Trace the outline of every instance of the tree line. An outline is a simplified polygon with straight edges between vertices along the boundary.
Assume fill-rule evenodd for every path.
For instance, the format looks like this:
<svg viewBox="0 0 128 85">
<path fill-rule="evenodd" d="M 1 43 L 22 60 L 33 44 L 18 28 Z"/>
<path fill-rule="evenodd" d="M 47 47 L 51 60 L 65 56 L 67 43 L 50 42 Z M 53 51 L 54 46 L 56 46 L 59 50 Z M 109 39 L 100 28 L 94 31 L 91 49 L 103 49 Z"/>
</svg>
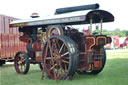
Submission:
<svg viewBox="0 0 128 85">
<path fill-rule="evenodd" d="M 120 29 L 116 29 L 113 31 L 104 30 L 103 29 L 102 34 L 111 35 L 119 35 L 119 37 L 127 37 L 128 35 L 128 30 L 123 30 L 121 31 Z"/>
</svg>

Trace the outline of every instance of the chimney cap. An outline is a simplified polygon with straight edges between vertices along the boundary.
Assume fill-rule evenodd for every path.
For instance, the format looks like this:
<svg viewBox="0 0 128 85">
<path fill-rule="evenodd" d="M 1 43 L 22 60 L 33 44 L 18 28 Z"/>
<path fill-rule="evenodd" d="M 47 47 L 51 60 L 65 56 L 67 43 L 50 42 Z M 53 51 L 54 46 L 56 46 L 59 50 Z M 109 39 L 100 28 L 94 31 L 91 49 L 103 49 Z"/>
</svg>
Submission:
<svg viewBox="0 0 128 85">
<path fill-rule="evenodd" d="M 39 14 L 37 13 L 32 13 L 30 17 L 35 18 L 39 17 Z"/>
</svg>

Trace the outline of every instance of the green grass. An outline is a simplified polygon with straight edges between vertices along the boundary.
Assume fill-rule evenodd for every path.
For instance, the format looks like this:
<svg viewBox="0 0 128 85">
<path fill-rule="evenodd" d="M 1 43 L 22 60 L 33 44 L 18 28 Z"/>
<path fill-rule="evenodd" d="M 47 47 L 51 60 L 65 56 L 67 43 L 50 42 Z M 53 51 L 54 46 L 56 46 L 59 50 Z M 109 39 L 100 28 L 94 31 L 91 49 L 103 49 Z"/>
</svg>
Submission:
<svg viewBox="0 0 128 85">
<path fill-rule="evenodd" d="M 123 50 L 119 50 L 117 51 L 107 51 L 107 61 L 105 67 L 102 72 L 98 75 L 94 76 L 95 75 L 79 75 L 76 73 L 72 80 L 59 80 L 57 84 L 55 80 L 51 80 L 46 77 L 46 74 L 43 81 L 42 79 L 41 81 L 41 72 L 38 66 L 39 65 L 31 65 L 31 67 L 27 75 L 20 75 L 16 73 L 14 68 L 12 64 L 7 64 L 1 67 L 0 68 L 0 85 L 127 85 L 128 83 L 128 50 L 122 51 Z"/>
</svg>

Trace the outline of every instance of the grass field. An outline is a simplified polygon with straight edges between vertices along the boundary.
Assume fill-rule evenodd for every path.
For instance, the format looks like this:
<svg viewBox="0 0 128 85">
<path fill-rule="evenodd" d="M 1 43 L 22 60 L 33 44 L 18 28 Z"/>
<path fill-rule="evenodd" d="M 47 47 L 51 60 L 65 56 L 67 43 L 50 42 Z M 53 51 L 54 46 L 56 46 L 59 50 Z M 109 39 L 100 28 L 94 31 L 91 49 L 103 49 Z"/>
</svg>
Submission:
<svg viewBox="0 0 128 85">
<path fill-rule="evenodd" d="M 14 68 L 13 65 L 14 64 L 7 64 L 1 67 L 0 68 L 0 85 L 128 85 L 128 50 L 118 50 L 114 51 L 107 51 L 107 61 L 105 67 L 102 72 L 98 75 L 97 76 L 91 75 L 79 75 L 76 73 L 72 80 L 59 80 L 57 84 L 55 80 L 52 80 L 48 79 L 45 75 L 44 80 L 41 80 L 41 72 L 38 66 L 39 65 L 31 65 L 31 67 L 27 75 L 20 75 L 16 73 Z"/>
</svg>

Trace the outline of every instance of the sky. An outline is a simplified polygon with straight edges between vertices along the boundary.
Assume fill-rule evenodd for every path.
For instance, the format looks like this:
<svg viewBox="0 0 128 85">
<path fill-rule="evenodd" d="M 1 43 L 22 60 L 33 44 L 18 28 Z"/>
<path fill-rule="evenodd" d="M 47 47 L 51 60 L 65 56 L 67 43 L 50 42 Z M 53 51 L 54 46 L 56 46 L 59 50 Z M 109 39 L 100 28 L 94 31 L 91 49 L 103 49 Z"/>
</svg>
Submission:
<svg viewBox="0 0 128 85">
<path fill-rule="evenodd" d="M 108 11 L 114 15 L 115 19 L 115 21 L 111 23 L 107 23 L 103 25 L 105 27 L 103 28 L 109 30 L 113 30 L 119 28 L 121 29 L 119 30 L 128 30 L 128 16 L 127 18 L 128 13 L 127 8 L 128 8 L 128 4 L 127 0 L 0 0 L 0 14 L 1 14 L 14 17 L 18 18 L 23 19 L 29 18 L 32 13 L 34 12 L 39 13 L 40 16 L 45 16 L 54 15 L 56 7 L 57 8 L 68 7 L 75 6 L 91 4 L 99 3 L 100 5 L 100 9 L 102 9 Z"/>
</svg>

